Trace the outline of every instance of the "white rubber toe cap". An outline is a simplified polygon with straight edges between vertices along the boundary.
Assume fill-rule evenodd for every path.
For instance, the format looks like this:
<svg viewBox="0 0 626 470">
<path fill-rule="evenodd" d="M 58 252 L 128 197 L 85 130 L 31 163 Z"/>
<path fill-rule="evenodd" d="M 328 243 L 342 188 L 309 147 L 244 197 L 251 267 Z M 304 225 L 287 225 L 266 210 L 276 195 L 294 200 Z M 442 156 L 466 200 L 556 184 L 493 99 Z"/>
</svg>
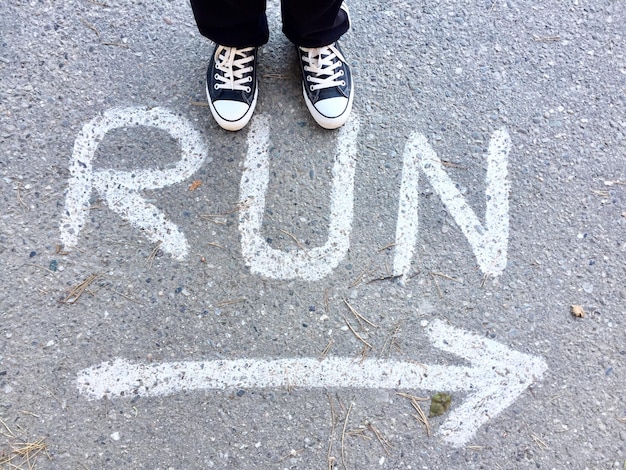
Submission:
<svg viewBox="0 0 626 470">
<path fill-rule="evenodd" d="M 222 100 L 220 101 L 215 101 L 213 104 L 217 113 L 225 120 L 230 121 L 237 121 L 243 117 L 248 111 L 250 107 L 246 103 L 235 101 Z"/>
<path fill-rule="evenodd" d="M 315 108 L 317 109 L 320 114 L 327 118 L 332 119 L 336 118 L 342 115 L 346 110 L 348 106 L 349 99 L 344 97 L 335 97 L 333 98 L 325 99 L 320 101 L 315 104 Z"/>
</svg>

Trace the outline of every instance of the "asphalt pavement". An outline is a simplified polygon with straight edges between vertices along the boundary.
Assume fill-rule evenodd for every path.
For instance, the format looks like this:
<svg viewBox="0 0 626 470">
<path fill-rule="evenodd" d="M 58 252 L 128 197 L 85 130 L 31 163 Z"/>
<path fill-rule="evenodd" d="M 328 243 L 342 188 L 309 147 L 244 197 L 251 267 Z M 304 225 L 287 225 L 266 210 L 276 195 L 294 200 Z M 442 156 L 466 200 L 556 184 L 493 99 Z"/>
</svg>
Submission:
<svg viewBox="0 0 626 470">
<path fill-rule="evenodd" d="M 626 4 L 621 0 L 426 2 L 352 0 L 352 28 L 341 42 L 354 72 L 354 114 L 343 128 L 329 132 L 316 125 L 303 102 L 295 49 L 280 32 L 279 2 L 267 2 L 272 37 L 259 53 L 259 102 L 251 124 L 235 134 L 218 128 L 206 104 L 204 77 L 212 44 L 198 33 L 187 2 L 110 0 L 24 1 L 0 2 L 0 468 L 75 469 L 626 469 Z"/>
</svg>

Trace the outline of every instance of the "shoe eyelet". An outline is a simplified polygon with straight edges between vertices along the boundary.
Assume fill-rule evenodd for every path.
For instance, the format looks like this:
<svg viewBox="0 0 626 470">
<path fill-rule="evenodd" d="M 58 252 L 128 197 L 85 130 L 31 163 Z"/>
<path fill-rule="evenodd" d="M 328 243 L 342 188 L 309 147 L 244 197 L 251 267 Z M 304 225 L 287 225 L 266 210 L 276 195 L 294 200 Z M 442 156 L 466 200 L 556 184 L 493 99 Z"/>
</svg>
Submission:
<svg viewBox="0 0 626 470">
<path fill-rule="evenodd" d="M 218 80 L 219 79 L 219 75 L 217 73 L 214 75 L 214 79 Z"/>
<path fill-rule="evenodd" d="M 247 81 L 250 82 L 254 81 L 253 80 L 252 76 L 249 76 Z"/>
<path fill-rule="evenodd" d="M 215 90 L 218 90 L 219 88 L 217 84 L 215 84 L 214 87 Z"/>
<path fill-rule="evenodd" d="M 343 76 L 344 74 L 344 70 L 340 70 L 340 76 Z"/>
<path fill-rule="evenodd" d="M 249 93 L 251 92 L 251 88 L 250 87 L 246 87 L 246 92 Z"/>
<path fill-rule="evenodd" d="M 340 83 L 341 83 L 341 86 L 345 86 L 346 84 L 346 82 L 342 80 Z"/>
</svg>

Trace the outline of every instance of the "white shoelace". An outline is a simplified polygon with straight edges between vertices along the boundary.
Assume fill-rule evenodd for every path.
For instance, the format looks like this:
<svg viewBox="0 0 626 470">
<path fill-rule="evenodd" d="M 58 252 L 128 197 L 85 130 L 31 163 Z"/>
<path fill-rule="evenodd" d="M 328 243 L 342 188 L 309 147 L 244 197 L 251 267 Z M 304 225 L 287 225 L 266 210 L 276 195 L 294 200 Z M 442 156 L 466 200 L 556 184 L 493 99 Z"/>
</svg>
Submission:
<svg viewBox="0 0 626 470">
<path fill-rule="evenodd" d="M 223 89 L 238 90 L 250 92 L 252 87 L 245 85 L 253 81 L 252 75 L 246 75 L 253 71 L 253 67 L 249 63 L 254 61 L 253 47 L 241 48 L 219 46 L 215 53 L 215 57 L 216 69 L 223 73 L 221 74 L 215 73 L 215 79 L 221 82 L 215 84 L 215 89 Z"/>
<path fill-rule="evenodd" d="M 343 69 L 336 71 L 337 67 L 341 67 L 342 63 L 345 59 L 335 46 L 333 44 L 319 48 L 311 48 L 299 47 L 304 53 L 308 53 L 301 58 L 307 63 L 303 69 L 313 75 L 307 75 L 307 80 L 312 83 L 310 86 L 311 91 L 345 85 L 345 81 L 339 78 L 344 75 Z"/>
</svg>

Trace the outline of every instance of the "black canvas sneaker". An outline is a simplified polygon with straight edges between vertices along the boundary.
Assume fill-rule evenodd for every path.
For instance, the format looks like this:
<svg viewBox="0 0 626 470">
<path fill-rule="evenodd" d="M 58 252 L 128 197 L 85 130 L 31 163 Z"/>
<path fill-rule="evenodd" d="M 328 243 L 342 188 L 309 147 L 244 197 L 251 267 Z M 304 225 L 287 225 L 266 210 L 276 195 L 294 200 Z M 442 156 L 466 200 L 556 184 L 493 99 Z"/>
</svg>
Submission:
<svg viewBox="0 0 626 470">
<path fill-rule="evenodd" d="M 303 95 L 308 108 L 316 122 L 321 126 L 327 129 L 336 129 L 345 123 L 351 111 L 353 99 L 353 89 L 350 69 L 337 42 L 327 46 L 316 48 L 297 47 L 302 74 Z"/>
<path fill-rule="evenodd" d="M 216 45 L 213 55 L 208 66 L 206 92 L 211 111 L 218 124 L 223 128 L 230 131 L 237 131 L 244 127 L 249 121 L 253 113 L 257 100 L 258 91 L 257 86 L 256 65 L 257 47 L 238 48 Z"/>
</svg>

